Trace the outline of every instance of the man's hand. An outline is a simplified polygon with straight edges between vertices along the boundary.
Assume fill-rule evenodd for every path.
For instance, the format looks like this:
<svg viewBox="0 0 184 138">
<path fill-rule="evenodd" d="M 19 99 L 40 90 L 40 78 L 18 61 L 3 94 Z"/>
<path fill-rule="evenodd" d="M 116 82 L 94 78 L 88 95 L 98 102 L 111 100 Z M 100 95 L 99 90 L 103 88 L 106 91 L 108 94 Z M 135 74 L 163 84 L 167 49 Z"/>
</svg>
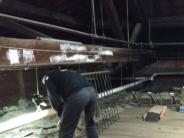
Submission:
<svg viewBox="0 0 184 138">
<path fill-rule="evenodd" d="M 57 122 L 57 127 L 60 128 L 61 128 L 62 124 L 61 120 L 59 118 L 58 124 Z"/>
</svg>

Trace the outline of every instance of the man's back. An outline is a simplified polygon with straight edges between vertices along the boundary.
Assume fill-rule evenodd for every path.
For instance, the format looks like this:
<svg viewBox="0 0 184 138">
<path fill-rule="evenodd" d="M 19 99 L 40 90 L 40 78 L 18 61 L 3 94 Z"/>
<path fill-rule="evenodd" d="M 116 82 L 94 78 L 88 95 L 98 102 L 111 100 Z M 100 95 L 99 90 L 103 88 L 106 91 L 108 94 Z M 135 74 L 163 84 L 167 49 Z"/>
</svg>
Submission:
<svg viewBox="0 0 184 138">
<path fill-rule="evenodd" d="M 77 72 L 69 70 L 59 70 L 57 71 L 51 72 L 46 75 L 49 77 L 49 78 L 48 83 L 50 79 L 50 81 L 53 81 L 57 88 L 59 96 L 61 94 L 64 99 L 71 95 L 71 94 L 75 93 L 81 89 L 81 88 L 91 86 L 93 85 L 90 83 Z"/>
</svg>

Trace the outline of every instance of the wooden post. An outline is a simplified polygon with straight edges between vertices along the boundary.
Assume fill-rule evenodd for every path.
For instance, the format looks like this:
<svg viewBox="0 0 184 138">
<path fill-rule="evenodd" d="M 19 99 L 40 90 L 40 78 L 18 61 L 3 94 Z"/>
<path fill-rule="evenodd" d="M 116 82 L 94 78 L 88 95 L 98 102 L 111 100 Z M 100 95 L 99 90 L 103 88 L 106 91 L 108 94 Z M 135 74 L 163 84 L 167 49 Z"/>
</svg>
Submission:
<svg viewBox="0 0 184 138">
<path fill-rule="evenodd" d="M 22 71 L 20 70 L 18 70 L 17 78 L 18 82 L 19 89 L 20 93 L 20 99 L 24 99 L 22 100 L 26 99 L 25 89 L 24 80 L 24 76 Z"/>
</svg>

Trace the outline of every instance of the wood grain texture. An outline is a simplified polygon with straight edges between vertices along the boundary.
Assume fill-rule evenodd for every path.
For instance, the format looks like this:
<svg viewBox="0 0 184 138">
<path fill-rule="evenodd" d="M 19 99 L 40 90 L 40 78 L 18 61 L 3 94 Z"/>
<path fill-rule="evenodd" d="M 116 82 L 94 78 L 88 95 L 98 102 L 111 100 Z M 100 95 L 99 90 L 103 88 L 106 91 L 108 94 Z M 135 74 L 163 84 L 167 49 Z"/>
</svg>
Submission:
<svg viewBox="0 0 184 138">
<path fill-rule="evenodd" d="M 172 111 L 168 109 L 168 111 L 166 115 L 161 121 L 157 122 L 146 122 L 141 120 L 141 115 L 145 112 L 149 110 L 149 108 L 141 107 L 134 107 L 136 108 L 129 109 L 125 111 L 120 114 L 120 120 L 117 122 L 112 126 L 109 129 L 105 130 L 103 134 L 101 134 L 100 138 L 149 138 L 182 138 L 184 135 L 184 122 L 183 124 L 184 118 L 184 113 L 180 113 L 175 111 Z"/>
</svg>

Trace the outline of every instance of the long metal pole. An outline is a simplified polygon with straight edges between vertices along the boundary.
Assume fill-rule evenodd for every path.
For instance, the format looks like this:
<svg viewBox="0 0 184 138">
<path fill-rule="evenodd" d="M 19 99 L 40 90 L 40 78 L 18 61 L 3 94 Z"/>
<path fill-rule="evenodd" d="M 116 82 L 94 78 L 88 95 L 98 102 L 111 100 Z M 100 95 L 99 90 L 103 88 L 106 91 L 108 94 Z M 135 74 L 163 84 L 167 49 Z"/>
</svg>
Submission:
<svg viewBox="0 0 184 138">
<path fill-rule="evenodd" d="M 128 44 L 128 42 L 126 41 L 121 40 L 117 39 L 115 39 L 107 37 L 97 35 L 93 34 L 87 33 L 80 31 L 75 30 L 64 27 L 62 27 L 50 24 L 37 21 L 23 18 L 10 15 L 6 14 L 0 13 L 0 17 L 13 20 L 20 22 L 22 22 L 28 24 L 32 24 L 38 26 L 40 26 L 56 30 L 65 32 L 77 35 L 86 36 L 84 37 L 89 37 L 102 40 L 107 40 L 115 42 L 118 42 L 124 44 Z"/>
<path fill-rule="evenodd" d="M 129 30 L 130 32 L 129 27 L 129 2 L 130 1 L 126 0 L 126 4 L 127 18 L 127 36 L 128 44 L 128 48 L 130 48 L 130 42 L 129 44 L 130 40 L 130 35 L 129 37 L 130 33 Z"/>
<path fill-rule="evenodd" d="M 151 44 L 149 43 L 134 43 L 112 38 L 101 36 L 88 33 L 87 33 L 80 31 L 75 30 L 64 27 L 62 27 L 46 23 L 41 22 L 28 19 L 26 19 L 19 17 L 14 16 L 6 14 L 0 13 L 0 17 L 2 18 L 14 20 L 20 22 L 22 22 L 28 24 L 32 24 L 38 26 L 40 26 L 56 30 L 65 32 L 77 35 L 86 36 L 84 37 L 89 37 L 102 40 L 106 40 L 114 42 L 118 42 L 124 44 L 130 44 L 138 46 L 148 46 Z M 176 45 L 180 46 L 184 45 L 184 42 L 174 42 L 166 43 L 168 42 L 159 43 L 153 42 L 152 45 L 164 46 L 165 45 L 173 45 L 177 46 Z"/>
<path fill-rule="evenodd" d="M 96 36 L 97 35 L 96 22 L 95 8 L 95 4 L 94 0 L 91 0 L 92 12 L 92 18 L 93 28 L 93 32 Z"/>
</svg>

